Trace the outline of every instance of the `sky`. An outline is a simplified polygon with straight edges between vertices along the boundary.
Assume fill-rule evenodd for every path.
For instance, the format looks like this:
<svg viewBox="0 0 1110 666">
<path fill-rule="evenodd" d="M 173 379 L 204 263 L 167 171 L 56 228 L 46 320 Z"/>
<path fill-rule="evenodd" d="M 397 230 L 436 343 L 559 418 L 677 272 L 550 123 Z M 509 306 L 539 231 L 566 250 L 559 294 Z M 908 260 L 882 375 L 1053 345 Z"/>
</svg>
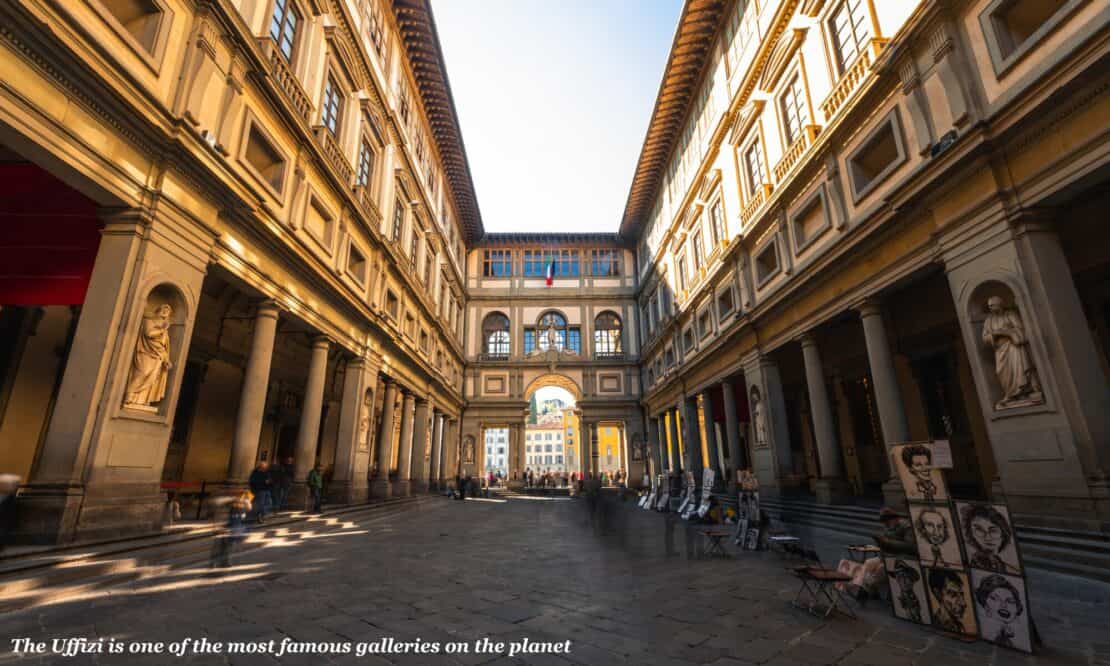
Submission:
<svg viewBox="0 0 1110 666">
<path fill-rule="evenodd" d="M 681 8 L 679 0 L 431 0 L 485 230 L 494 232 L 527 231 L 617 232 Z"/>
</svg>

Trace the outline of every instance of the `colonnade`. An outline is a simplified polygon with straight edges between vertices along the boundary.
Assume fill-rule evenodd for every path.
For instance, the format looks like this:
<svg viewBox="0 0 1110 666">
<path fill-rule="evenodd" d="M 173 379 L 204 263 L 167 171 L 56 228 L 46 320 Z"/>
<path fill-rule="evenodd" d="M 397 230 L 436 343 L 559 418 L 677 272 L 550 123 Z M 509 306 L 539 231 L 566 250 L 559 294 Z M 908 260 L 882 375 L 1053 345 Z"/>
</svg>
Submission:
<svg viewBox="0 0 1110 666">
<path fill-rule="evenodd" d="M 385 375 L 382 418 L 377 433 L 376 469 L 373 491 L 374 496 L 407 495 L 439 488 L 457 457 L 457 418 L 452 418 L 445 409 L 432 405 L 432 401 Z M 372 422 L 380 365 L 374 360 L 358 356 L 346 359 L 335 467 L 329 497 L 335 501 L 352 502 L 365 500 L 371 494 L 369 481 Z M 257 460 L 280 307 L 270 300 L 258 304 L 242 387 L 227 475 L 229 483 L 245 484 Z M 295 503 L 306 495 L 305 479 L 315 464 L 324 402 L 329 353 L 334 343 L 324 334 L 313 338 L 294 456 L 294 485 L 290 495 Z M 395 436 L 395 405 L 399 398 L 402 403 L 399 436 Z M 399 446 L 395 478 L 390 479 L 394 447 Z"/>
</svg>

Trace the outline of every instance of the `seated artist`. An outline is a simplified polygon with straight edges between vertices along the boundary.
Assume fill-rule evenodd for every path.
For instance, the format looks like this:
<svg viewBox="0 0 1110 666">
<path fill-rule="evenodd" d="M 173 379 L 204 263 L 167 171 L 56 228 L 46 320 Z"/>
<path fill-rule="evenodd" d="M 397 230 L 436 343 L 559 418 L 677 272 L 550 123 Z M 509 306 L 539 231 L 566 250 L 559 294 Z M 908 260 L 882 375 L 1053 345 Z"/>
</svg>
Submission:
<svg viewBox="0 0 1110 666">
<path fill-rule="evenodd" d="M 883 507 L 879 513 L 879 520 L 882 526 L 873 538 L 883 554 L 916 555 L 916 545 L 913 539 L 912 525 L 909 520 L 890 507 Z M 882 557 L 873 557 L 861 562 L 850 559 L 844 559 L 839 562 L 837 570 L 852 577 L 852 582 L 844 584 L 854 593 L 861 603 L 869 598 L 878 597 L 881 586 L 885 583 L 886 575 Z"/>
</svg>

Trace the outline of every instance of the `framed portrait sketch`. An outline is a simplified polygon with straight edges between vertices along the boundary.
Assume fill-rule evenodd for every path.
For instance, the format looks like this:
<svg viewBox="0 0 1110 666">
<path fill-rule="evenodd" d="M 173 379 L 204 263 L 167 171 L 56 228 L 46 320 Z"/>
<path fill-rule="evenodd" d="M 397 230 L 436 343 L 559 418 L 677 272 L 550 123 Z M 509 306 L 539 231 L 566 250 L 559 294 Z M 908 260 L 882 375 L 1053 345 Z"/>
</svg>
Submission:
<svg viewBox="0 0 1110 666">
<path fill-rule="evenodd" d="M 971 570 L 971 589 L 980 628 L 981 637 L 985 640 L 1000 646 L 1031 653 L 1032 645 L 1027 594 L 1023 579 L 1018 577 L 978 570 Z"/>
<path fill-rule="evenodd" d="M 957 533 L 957 526 L 954 521 L 951 509 L 947 504 L 910 504 L 910 511 L 920 562 L 923 567 L 933 567 L 955 569 L 964 569 Z"/>
<path fill-rule="evenodd" d="M 1021 575 L 1022 569 L 1017 547 L 1014 529 L 1006 505 L 974 502 L 956 502 L 956 512 L 963 543 L 966 551 L 968 567 L 1008 575 Z"/>
<path fill-rule="evenodd" d="M 924 578 L 918 561 L 910 557 L 884 557 L 884 563 L 888 576 L 888 581 L 894 614 L 898 618 L 920 624 L 931 624 L 931 617 Z"/>
<path fill-rule="evenodd" d="M 891 448 L 892 465 L 897 471 L 907 498 L 912 501 L 946 501 L 949 497 L 943 475 L 940 469 L 934 468 L 932 446 L 927 443 L 897 445 Z"/>
<path fill-rule="evenodd" d="M 925 582 L 933 626 L 945 631 L 974 637 L 979 633 L 973 609 L 971 589 L 966 572 L 934 568 L 923 568 Z"/>
</svg>

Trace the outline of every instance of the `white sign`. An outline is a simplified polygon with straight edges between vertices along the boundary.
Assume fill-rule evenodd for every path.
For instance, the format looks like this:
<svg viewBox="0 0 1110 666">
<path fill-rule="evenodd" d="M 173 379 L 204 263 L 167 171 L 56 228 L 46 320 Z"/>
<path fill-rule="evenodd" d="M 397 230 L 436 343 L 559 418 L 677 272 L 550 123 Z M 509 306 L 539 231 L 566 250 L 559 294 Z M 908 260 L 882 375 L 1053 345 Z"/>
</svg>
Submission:
<svg viewBox="0 0 1110 666">
<path fill-rule="evenodd" d="M 934 440 L 932 443 L 932 451 L 933 455 L 932 462 L 932 467 L 939 469 L 949 469 L 953 468 L 953 461 L 951 448 L 949 440 Z"/>
</svg>

